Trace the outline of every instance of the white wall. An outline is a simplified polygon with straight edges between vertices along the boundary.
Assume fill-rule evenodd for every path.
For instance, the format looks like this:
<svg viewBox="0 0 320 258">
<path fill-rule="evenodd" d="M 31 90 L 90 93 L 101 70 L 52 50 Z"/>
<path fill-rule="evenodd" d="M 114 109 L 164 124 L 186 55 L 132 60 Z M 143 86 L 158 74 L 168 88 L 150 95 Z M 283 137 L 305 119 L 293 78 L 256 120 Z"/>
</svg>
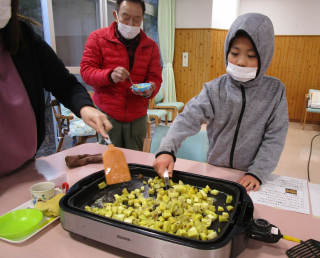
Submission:
<svg viewBox="0 0 320 258">
<path fill-rule="evenodd" d="M 320 0 L 176 0 L 176 28 L 209 28 L 228 29 L 235 18 L 237 10 L 239 14 L 242 14 L 250 12 L 258 12 L 267 15 L 272 21 L 274 25 L 276 35 L 320 35 Z M 228 2 L 227 9 L 225 3 Z M 219 4 L 220 8 L 216 8 Z"/>
<path fill-rule="evenodd" d="M 240 1 L 242 0 L 212 0 L 212 19 L 211 28 L 228 29 L 229 29 L 231 25 L 238 16 L 239 16 L 240 12 Z"/>
<path fill-rule="evenodd" d="M 261 13 L 266 15 L 270 18 L 273 23 L 275 30 L 275 35 L 320 35 L 320 0 L 241 0 L 240 10 L 240 14 L 251 12 L 256 12 Z"/>
<path fill-rule="evenodd" d="M 211 28 L 212 10 L 212 0 L 176 0 L 176 28 Z"/>
</svg>

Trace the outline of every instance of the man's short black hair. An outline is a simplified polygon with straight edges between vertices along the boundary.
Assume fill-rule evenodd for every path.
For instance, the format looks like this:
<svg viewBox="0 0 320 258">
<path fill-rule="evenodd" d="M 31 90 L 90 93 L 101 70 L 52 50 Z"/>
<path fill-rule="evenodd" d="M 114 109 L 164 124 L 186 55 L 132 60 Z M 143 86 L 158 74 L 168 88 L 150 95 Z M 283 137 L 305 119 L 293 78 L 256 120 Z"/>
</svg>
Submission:
<svg viewBox="0 0 320 258">
<path fill-rule="evenodd" d="M 116 2 L 115 9 L 117 12 L 118 13 L 119 13 L 119 9 L 122 2 L 125 1 L 137 3 L 141 5 L 143 13 L 144 16 L 145 12 L 145 8 L 146 9 L 144 0 L 117 0 Z"/>
</svg>

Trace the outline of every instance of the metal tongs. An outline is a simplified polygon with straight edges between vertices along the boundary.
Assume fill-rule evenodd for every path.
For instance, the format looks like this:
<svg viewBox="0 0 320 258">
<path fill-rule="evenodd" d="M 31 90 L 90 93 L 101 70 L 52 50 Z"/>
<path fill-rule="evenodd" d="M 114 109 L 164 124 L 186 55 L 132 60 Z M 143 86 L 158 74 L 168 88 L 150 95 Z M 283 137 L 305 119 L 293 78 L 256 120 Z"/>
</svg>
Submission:
<svg viewBox="0 0 320 258">
<path fill-rule="evenodd" d="M 163 175 L 165 181 L 166 189 L 167 191 L 169 188 L 169 179 L 168 170 L 166 169 Z"/>
</svg>

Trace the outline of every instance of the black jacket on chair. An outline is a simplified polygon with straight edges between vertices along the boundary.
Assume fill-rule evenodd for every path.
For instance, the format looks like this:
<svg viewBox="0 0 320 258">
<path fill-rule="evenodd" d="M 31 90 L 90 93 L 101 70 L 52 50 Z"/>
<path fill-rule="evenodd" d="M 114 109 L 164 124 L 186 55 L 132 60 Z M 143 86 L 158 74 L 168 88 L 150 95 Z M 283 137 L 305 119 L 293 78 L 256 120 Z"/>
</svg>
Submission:
<svg viewBox="0 0 320 258">
<path fill-rule="evenodd" d="M 37 126 L 37 150 L 40 147 L 45 137 L 45 102 L 43 89 L 49 92 L 65 106 L 74 112 L 76 116 L 80 117 L 80 109 L 84 106 L 90 106 L 94 107 L 92 100 L 85 87 L 80 83 L 79 83 L 74 75 L 70 74 L 61 60 L 57 56 L 50 46 L 37 34 L 34 31 L 30 24 L 20 20 L 20 26 L 26 45 L 15 54 L 11 56 L 18 72 L 25 87 L 35 114 Z"/>
</svg>

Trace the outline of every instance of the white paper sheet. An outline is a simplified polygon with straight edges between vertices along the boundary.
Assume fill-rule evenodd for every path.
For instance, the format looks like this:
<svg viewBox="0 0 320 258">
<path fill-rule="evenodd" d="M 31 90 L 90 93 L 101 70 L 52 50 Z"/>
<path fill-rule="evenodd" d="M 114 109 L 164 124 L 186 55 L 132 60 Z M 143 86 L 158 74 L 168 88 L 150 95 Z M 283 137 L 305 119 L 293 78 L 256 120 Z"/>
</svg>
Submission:
<svg viewBox="0 0 320 258">
<path fill-rule="evenodd" d="M 311 204 L 313 217 L 314 216 L 320 217 L 320 185 L 311 183 L 309 183 L 309 190 Z"/>
<path fill-rule="evenodd" d="M 250 196 L 253 202 L 259 204 L 270 206 L 292 211 L 308 214 L 310 214 L 308 193 L 307 180 L 305 180 L 271 174 L 268 178 L 268 180 L 266 184 L 261 185 L 259 190 L 255 192 L 250 190 Z"/>
</svg>

